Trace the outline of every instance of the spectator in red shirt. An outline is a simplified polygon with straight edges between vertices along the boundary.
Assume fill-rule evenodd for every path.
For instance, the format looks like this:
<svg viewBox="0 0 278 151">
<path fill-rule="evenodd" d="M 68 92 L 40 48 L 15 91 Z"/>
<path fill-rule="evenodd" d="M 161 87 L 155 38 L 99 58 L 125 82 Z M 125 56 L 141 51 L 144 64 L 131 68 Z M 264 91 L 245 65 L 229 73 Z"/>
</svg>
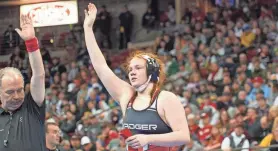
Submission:
<svg viewBox="0 0 278 151">
<path fill-rule="evenodd" d="M 206 107 L 210 107 L 216 109 L 217 107 L 215 103 L 211 101 L 210 96 L 208 94 L 204 94 L 202 104 L 201 102 L 200 109 L 202 110 Z"/>
<path fill-rule="evenodd" d="M 100 135 L 98 137 L 98 141 L 97 139 L 96 143 L 97 150 L 104 150 L 107 146 L 109 143 L 111 139 L 109 136 L 111 129 L 110 125 L 107 123 L 108 124 L 104 124 L 101 129 L 102 129 L 102 131 Z"/>
<path fill-rule="evenodd" d="M 206 110 L 208 114 L 210 114 L 211 117 L 210 122 L 211 125 L 216 125 L 218 123 L 220 114 L 218 110 L 217 112 L 217 108 L 215 103 L 211 101 L 210 96 L 207 94 L 205 94 L 203 98 L 205 100 L 201 103 L 200 108 L 202 110 Z"/>
<path fill-rule="evenodd" d="M 200 128 L 197 124 L 196 121 L 197 120 L 194 114 L 189 114 L 187 117 L 189 127 L 190 133 L 190 135 L 196 135 L 196 134 Z"/>
<path fill-rule="evenodd" d="M 202 12 L 200 8 L 196 8 L 193 10 L 192 19 L 193 19 L 199 22 L 203 22 L 205 18 L 205 14 Z"/>
<path fill-rule="evenodd" d="M 261 8 L 261 12 L 260 16 L 261 18 L 268 17 L 273 18 L 273 14 L 271 10 L 269 9 L 268 8 L 266 5 L 262 5 Z"/>
<path fill-rule="evenodd" d="M 218 149 L 220 149 L 221 145 L 222 142 L 224 138 L 221 134 L 219 130 L 215 125 L 214 127 L 212 127 L 211 133 L 211 137 L 209 138 L 207 146 L 204 148 L 206 151 Z"/>
<path fill-rule="evenodd" d="M 201 114 L 201 118 L 203 122 L 203 125 L 198 132 L 198 137 L 202 145 L 206 146 L 208 142 L 208 138 L 211 136 L 211 132 L 212 126 L 210 124 L 210 120 L 211 118 L 209 114 L 205 112 L 204 112 L 202 113 Z"/>
</svg>

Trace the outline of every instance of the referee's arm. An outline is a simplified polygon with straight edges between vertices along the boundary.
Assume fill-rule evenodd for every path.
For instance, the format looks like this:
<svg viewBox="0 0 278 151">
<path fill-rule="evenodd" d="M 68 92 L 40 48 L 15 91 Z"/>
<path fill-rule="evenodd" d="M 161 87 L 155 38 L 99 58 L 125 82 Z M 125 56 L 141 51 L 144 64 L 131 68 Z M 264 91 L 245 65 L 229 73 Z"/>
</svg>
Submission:
<svg viewBox="0 0 278 151">
<path fill-rule="evenodd" d="M 31 94 L 33 99 L 40 108 L 43 104 L 45 93 L 45 73 L 41 54 L 39 48 L 39 44 L 38 40 L 35 35 L 35 31 L 33 25 L 32 18 L 28 15 L 22 15 L 21 18 L 21 25 L 20 25 L 22 30 L 18 29 L 19 28 L 15 29 L 20 36 L 25 42 L 26 48 L 27 50 L 32 71 L 32 75 L 31 79 L 30 88 Z"/>
<path fill-rule="evenodd" d="M 30 52 L 28 53 L 29 57 L 29 61 L 31 66 L 32 71 L 32 75 L 31 79 L 30 88 L 31 94 L 34 100 L 38 106 L 41 106 L 43 103 L 45 95 L 45 72 L 44 68 L 41 54 L 39 50 L 38 51 Z"/>
</svg>

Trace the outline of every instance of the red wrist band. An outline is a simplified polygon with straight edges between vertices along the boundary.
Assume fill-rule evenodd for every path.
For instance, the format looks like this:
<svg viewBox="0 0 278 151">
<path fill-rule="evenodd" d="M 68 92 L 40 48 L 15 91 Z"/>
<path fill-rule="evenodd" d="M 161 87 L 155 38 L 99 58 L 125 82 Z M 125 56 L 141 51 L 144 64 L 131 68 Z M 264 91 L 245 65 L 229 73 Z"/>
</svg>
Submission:
<svg viewBox="0 0 278 151">
<path fill-rule="evenodd" d="M 35 37 L 31 39 L 25 41 L 26 49 L 28 52 L 33 52 L 39 49 L 38 39 Z"/>
</svg>

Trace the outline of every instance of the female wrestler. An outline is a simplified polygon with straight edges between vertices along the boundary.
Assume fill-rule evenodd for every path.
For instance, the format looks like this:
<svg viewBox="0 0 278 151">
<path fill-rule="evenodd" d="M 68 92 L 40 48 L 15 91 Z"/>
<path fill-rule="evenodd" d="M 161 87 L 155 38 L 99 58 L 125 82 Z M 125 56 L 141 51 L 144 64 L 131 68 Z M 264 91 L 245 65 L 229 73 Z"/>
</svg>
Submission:
<svg viewBox="0 0 278 151">
<path fill-rule="evenodd" d="M 169 147 L 182 145 L 188 143 L 190 139 L 189 129 L 183 107 L 175 94 L 167 91 L 160 91 L 159 89 L 162 85 L 165 78 L 163 63 L 158 58 L 158 57 L 152 54 L 141 52 L 134 53 L 128 60 L 128 74 L 131 85 L 120 79 L 112 72 L 106 63 L 106 61 L 98 46 L 92 29 L 96 16 L 97 10 L 94 4 L 88 4 L 88 10 L 85 10 L 84 28 L 86 44 L 92 64 L 97 74 L 109 93 L 115 100 L 119 101 L 124 117 L 124 127 L 129 128 L 134 135 L 126 139 L 127 144 L 133 148 L 141 148 L 149 145 Z"/>
</svg>

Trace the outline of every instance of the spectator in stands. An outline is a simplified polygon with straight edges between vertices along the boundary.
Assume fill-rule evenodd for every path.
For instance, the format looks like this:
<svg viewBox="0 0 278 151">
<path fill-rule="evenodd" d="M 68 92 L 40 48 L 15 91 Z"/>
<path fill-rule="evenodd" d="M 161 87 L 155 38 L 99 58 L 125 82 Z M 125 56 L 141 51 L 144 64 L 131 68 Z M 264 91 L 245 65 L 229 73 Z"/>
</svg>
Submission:
<svg viewBox="0 0 278 151">
<path fill-rule="evenodd" d="M 200 109 L 208 112 L 211 116 L 210 124 L 213 126 L 217 124 L 219 121 L 219 117 L 220 115 L 218 111 L 217 110 L 217 105 L 211 100 L 209 95 L 208 94 L 204 94 L 203 96 L 203 100 L 201 104 L 200 105 Z"/>
<path fill-rule="evenodd" d="M 261 118 L 262 117 L 268 114 L 269 108 L 270 108 L 268 104 L 267 105 L 267 101 L 264 97 L 260 97 L 262 98 L 257 99 L 258 105 L 258 109 L 257 107 L 258 113 L 258 114 Z"/>
<path fill-rule="evenodd" d="M 256 134 L 257 137 L 256 140 L 258 144 L 270 133 L 271 133 L 271 123 L 267 118 L 267 116 L 262 116 L 260 120 L 260 129 L 257 133 L 256 131 L 257 136 Z"/>
<path fill-rule="evenodd" d="M 66 111 L 66 113 L 65 117 L 61 122 L 60 127 L 62 131 L 66 134 L 71 134 L 75 131 L 76 125 L 75 115 L 72 115 L 74 114 L 70 111 Z"/>
<path fill-rule="evenodd" d="M 144 14 L 142 18 L 142 26 L 147 29 L 151 29 L 155 27 L 156 17 L 154 13 L 152 11 L 151 7 L 149 6 L 147 10 Z"/>
<path fill-rule="evenodd" d="M 63 140 L 61 143 L 61 151 L 75 151 L 71 148 L 69 140 Z"/>
<path fill-rule="evenodd" d="M 242 28 L 243 32 L 240 38 L 241 38 L 241 43 L 245 48 L 249 48 L 252 44 L 255 39 L 256 38 L 254 32 L 253 34 L 252 29 L 249 24 L 244 24 Z"/>
<path fill-rule="evenodd" d="M 270 107 L 268 116 L 268 120 L 272 122 L 271 124 L 273 128 L 274 126 L 274 125 L 278 123 L 278 106 L 274 106 Z"/>
<path fill-rule="evenodd" d="M 81 141 L 80 136 L 74 135 L 70 137 L 70 141 L 71 147 L 74 151 L 80 149 L 81 149 Z"/>
<path fill-rule="evenodd" d="M 184 14 L 182 18 L 182 23 L 185 24 L 189 24 L 191 22 L 192 14 L 192 13 L 189 8 L 186 8 L 184 12 Z"/>
<path fill-rule="evenodd" d="M 120 138 L 122 139 L 116 138 L 114 139 L 112 139 L 108 145 L 107 147 L 109 151 L 126 151 L 126 145 L 124 139 Z"/>
<path fill-rule="evenodd" d="M 96 142 L 96 149 L 99 150 L 105 150 L 105 149 L 108 145 L 111 139 L 110 135 L 109 135 L 111 131 L 111 125 L 107 123 L 108 124 L 104 124 L 101 128 L 101 132 L 100 135 L 99 134 Z"/>
<path fill-rule="evenodd" d="M 207 80 L 210 82 L 213 82 L 215 84 L 219 84 L 223 78 L 223 68 L 218 65 L 216 60 L 211 60 L 210 67 L 210 73 Z"/>
<path fill-rule="evenodd" d="M 250 70 L 252 75 L 250 76 L 255 77 L 259 77 L 266 78 L 266 71 L 263 69 L 266 69 L 266 65 L 265 67 L 263 63 L 261 63 L 260 58 L 256 57 L 253 57 L 252 62 L 248 65 L 248 69 Z"/>
<path fill-rule="evenodd" d="M 107 5 L 102 5 L 99 10 L 97 16 L 96 21 L 96 25 L 95 27 L 100 29 L 100 30 L 104 37 L 104 41 L 103 39 L 100 43 L 101 48 L 107 48 L 111 49 L 112 48 L 111 35 L 112 18 L 111 14 L 107 11 L 106 6 Z"/>
<path fill-rule="evenodd" d="M 269 51 L 269 46 L 267 45 L 261 45 L 261 50 L 260 48 L 259 53 L 260 59 L 262 64 L 266 67 L 271 63 L 272 63 L 273 53 L 271 53 L 270 49 Z"/>
<path fill-rule="evenodd" d="M 48 150 L 46 151 L 60 151 L 59 147 L 60 141 L 61 132 L 58 125 L 55 123 L 53 123 L 49 122 L 45 124 L 46 140 L 46 146 Z"/>
<path fill-rule="evenodd" d="M 77 58 L 78 56 L 78 52 L 75 45 L 71 44 L 69 44 L 65 47 L 66 55 L 61 58 L 58 59 L 60 59 L 59 62 L 61 64 L 69 64 L 69 63 L 74 61 L 81 58 Z"/>
<path fill-rule="evenodd" d="M 201 9 L 202 8 L 197 8 L 197 7 L 193 9 L 192 13 L 192 17 L 191 22 L 193 20 L 199 22 L 203 23 L 201 22 L 203 22 L 205 18 L 205 14 L 204 13 Z"/>
<path fill-rule="evenodd" d="M 68 76 L 68 81 L 72 81 L 77 77 L 79 70 L 79 69 L 76 62 L 72 62 L 69 69 Z"/>
<path fill-rule="evenodd" d="M 98 120 L 97 116 L 91 116 L 90 121 L 90 126 L 91 132 L 90 132 L 91 134 L 89 135 L 91 140 L 95 142 L 96 142 L 98 134 L 102 133 L 101 132 L 101 124 Z"/>
<path fill-rule="evenodd" d="M 86 46 L 84 41 L 82 41 L 82 43 L 80 47 L 78 47 L 78 50 L 76 60 L 78 60 L 78 63 L 82 64 L 86 64 L 87 61 L 89 57 L 88 54 L 89 56 L 87 49 L 86 51 Z"/>
<path fill-rule="evenodd" d="M 273 105 L 276 106 L 278 106 L 278 101 L 277 90 L 277 86 L 275 85 L 273 86 L 273 90 L 274 98 L 273 96 L 274 100 Z"/>
<path fill-rule="evenodd" d="M 261 96 L 259 95 L 259 97 L 265 97 L 267 100 L 270 96 L 270 91 L 271 91 L 268 85 L 264 84 L 263 78 L 261 77 L 256 77 L 252 79 L 253 86 L 254 86 L 250 93 L 250 97 L 252 101 L 253 102 L 249 102 L 250 105 L 256 105 L 253 107 L 257 107 L 257 103 L 256 100 L 260 98 L 257 98 L 258 95 L 256 94 L 262 94 Z"/>
<path fill-rule="evenodd" d="M 196 121 L 198 121 L 195 115 L 191 113 L 192 114 L 186 114 L 189 116 L 187 116 L 189 127 L 191 137 L 192 136 L 196 138 L 197 136 L 197 132 L 198 132 L 200 128 L 197 123 L 199 123 Z"/>
<path fill-rule="evenodd" d="M 128 9 L 127 5 L 125 5 L 123 9 L 123 10 L 119 16 L 120 24 L 120 34 L 119 49 L 127 48 L 127 43 L 131 41 L 132 30 L 133 24 L 133 15 Z"/>
<path fill-rule="evenodd" d="M 175 24 L 176 19 L 176 15 L 174 14 L 176 14 L 175 9 L 173 4 L 169 3 L 168 6 L 167 15 L 168 19 L 168 23 L 169 25 L 168 26 Z"/>
<path fill-rule="evenodd" d="M 221 135 L 226 136 L 227 132 L 228 134 L 229 129 L 229 125 L 230 117 L 227 112 L 226 110 L 221 110 L 220 115 L 220 121 L 219 119 L 217 127 L 219 128 L 219 130 Z"/>
<path fill-rule="evenodd" d="M 237 102 L 235 103 L 236 109 L 236 114 L 239 114 L 245 117 L 247 113 L 247 107 L 245 103 L 243 102 Z"/>
<path fill-rule="evenodd" d="M 111 119 L 110 117 L 111 111 L 109 107 L 105 101 L 106 100 L 100 100 L 98 103 L 98 105 L 99 109 L 95 112 L 100 113 L 101 113 L 100 116 L 100 121 L 102 122 L 106 122 L 111 123 Z"/>
<path fill-rule="evenodd" d="M 93 144 L 88 136 L 83 136 L 81 139 L 81 144 L 84 151 L 97 151 L 96 148 L 95 144 Z"/>
<path fill-rule="evenodd" d="M 24 52 L 23 54 L 19 47 L 15 47 L 15 50 L 12 54 L 10 58 L 10 60 L 8 64 L 10 65 L 8 66 L 11 66 L 20 69 L 18 70 L 23 70 L 23 61 L 25 57 Z"/>
<path fill-rule="evenodd" d="M 247 119 L 245 121 L 246 129 L 248 130 L 248 134 L 250 137 L 250 143 L 251 143 L 256 140 L 256 135 L 260 128 L 260 116 L 259 118 L 258 113 L 256 109 L 257 108 L 248 108 L 247 115 Z"/>
<path fill-rule="evenodd" d="M 207 151 L 216 149 L 220 149 L 221 148 L 221 144 L 224 138 L 221 134 L 221 133 L 218 128 L 214 126 L 215 127 L 212 127 L 211 133 L 211 137 L 209 139 L 208 143 L 205 147 L 204 149 Z"/>
<path fill-rule="evenodd" d="M 189 143 L 187 145 L 186 144 L 182 150 L 183 151 L 203 151 L 203 149 L 202 145 L 197 142 L 199 141 L 196 141 L 192 139 L 191 139 Z"/>
<path fill-rule="evenodd" d="M 235 103 L 235 104 L 243 102 L 244 103 L 250 102 L 248 101 L 247 100 L 247 95 L 246 91 L 242 90 L 241 89 L 238 93 Z"/>
<path fill-rule="evenodd" d="M 246 119 L 248 118 L 247 115 L 245 115 L 237 113 L 234 117 L 236 121 L 236 123 L 242 125 L 246 126 Z M 245 128 L 244 131 L 245 136 L 248 138 L 249 138 L 249 135 L 247 131 L 247 128 Z"/>
<path fill-rule="evenodd" d="M 211 116 L 209 112 L 207 111 L 203 111 L 205 112 L 201 113 L 200 118 L 201 116 L 202 122 L 203 124 L 201 125 L 199 130 L 198 133 L 198 139 L 204 147 L 205 146 L 208 144 L 208 140 L 211 136 L 212 125 L 210 124 Z"/>
<path fill-rule="evenodd" d="M 64 67 L 66 66 L 62 64 L 59 58 L 55 57 L 53 59 L 52 57 L 52 62 L 53 64 L 50 70 L 51 72 L 51 76 L 53 76 L 57 73 L 60 74 L 67 71 L 66 67 Z"/>
<path fill-rule="evenodd" d="M 273 132 L 269 134 L 265 137 L 264 138 L 261 142 L 260 145 L 260 147 L 267 147 L 271 145 L 277 145 L 278 143 L 278 125 L 275 126 L 277 127 L 273 127 L 272 131 Z M 277 150 L 277 147 L 273 148 L 270 148 L 270 151 L 273 151 Z"/>
<path fill-rule="evenodd" d="M 20 38 L 18 34 L 14 29 L 13 25 L 9 25 L 8 29 L 4 32 L 3 37 L 3 49 L 6 49 L 13 48 L 19 45 L 20 41 Z"/>
<path fill-rule="evenodd" d="M 91 114 L 91 112 L 85 112 L 80 122 L 77 126 L 76 132 L 75 133 L 79 134 L 81 136 L 88 136 L 92 137 L 91 135 L 92 131 L 91 126 L 91 118 L 93 118 Z"/>
<path fill-rule="evenodd" d="M 52 64 L 52 61 L 50 53 L 48 49 L 44 47 L 41 49 L 42 56 L 44 63 Z"/>
<path fill-rule="evenodd" d="M 241 148 L 245 148 L 241 150 L 244 151 L 249 151 L 249 149 L 250 145 L 248 140 L 244 134 L 243 133 L 244 128 L 243 127 L 242 125 L 237 125 L 234 131 L 229 136 L 225 137 L 221 145 L 221 149 L 225 151 L 228 150 L 226 151 L 233 149 L 238 148 L 236 149 Z"/>
</svg>

